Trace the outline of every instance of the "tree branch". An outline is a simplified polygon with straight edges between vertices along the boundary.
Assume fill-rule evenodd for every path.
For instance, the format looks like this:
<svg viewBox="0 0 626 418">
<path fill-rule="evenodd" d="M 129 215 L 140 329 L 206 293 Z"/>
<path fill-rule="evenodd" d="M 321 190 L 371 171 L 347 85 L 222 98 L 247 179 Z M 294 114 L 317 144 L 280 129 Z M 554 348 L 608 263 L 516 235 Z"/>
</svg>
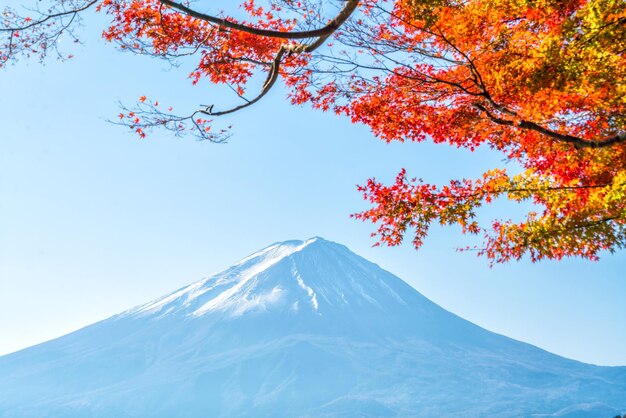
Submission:
<svg viewBox="0 0 626 418">
<path fill-rule="evenodd" d="M 603 148 L 612 146 L 621 143 L 626 142 L 626 132 L 619 133 L 611 137 L 600 140 L 586 140 L 582 138 L 556 132 L 543 127 L 533 122 L 522 120 L 518 122 L 500 118 L 490 113 L 484 106 L 479 103 L 474 103 L 473 107 L 483 113 L 492 121 L 497 124 L 505 126 L 513 126 L 534 131 L 542 134 L 556 140 L 574 145 L 577 149 L 590 148 Z"/>
<path fill-rule="evenodd" d="M 66 16 L 71 15 L 75 15 L 81 12 L 86 10 L 101 0 L 91 0 L 83 6 L 78 8 L 56 13 L 48 15 L 41 19 L 37 20 L 33 20 L 29 23 L 23 26 L 17 27 L 0 28 L 0 32 L 8 32 L 21 31 L 29 29 L 35 26 L 43 24 L 49 20 Z"/>
<path fill-rule="evenodd" d="M 282 45 L 274 59 L 267 77 L 259 94 L 253 99 L 246 102 L 246 103 L 227 110 L 215 112 L 212 111 L 212 105 L 206 107 L 206 109 L 200 110 L 198 112 L 211 116 L 220 116 L 236 112 L 250 106 L 259 101 L 262 97 L 266 95 L 273 86 L 278 78 L 281 61 L 285 53 L 288 49 L 288 45 Z"/>
<path fill-rule="evenodd" d="M 257 28 L 247 25 L 236 23 L 225 18 L 220 18 L 196 11 L 182 4 L 169 0 L 158 0 L 162 3 L 192 17 L 224 27 L 251 34 L 256 35 L 273 38 L 288 39 L 302 39 L 328 36 L 338 29 L 348 17 L 349 17 L 359 4 L 359 0 L 346 0 L 346 4 L 335 18 L 329 21 L 327 25 L 321 28 L 312 30 L 287 32 L 263 29 Z"/>
<path fill-rule="evenodd" d="M 213 112 L 211 105 L 198 112 L 211 116 L 220 116 L 236 112 L 254 104 L 267 94 L 273 86 L 278 78 L 283 57 L 287 53 L 288 55 L 312 52 L 321 46 L 349 17 L 356 9 L 360 0 L 347 0 L 346 4 L 342 10 L 326 25 L 323 33 L 314 41 L 308 44 L 283 44 L 280 48 L 271 64 L 267 77 L 260 92 L 254 99 L 248 100 L 243 104 L 223 111 Z M 159 0 L 165 3 L 170 0 Z"/>
</svg>

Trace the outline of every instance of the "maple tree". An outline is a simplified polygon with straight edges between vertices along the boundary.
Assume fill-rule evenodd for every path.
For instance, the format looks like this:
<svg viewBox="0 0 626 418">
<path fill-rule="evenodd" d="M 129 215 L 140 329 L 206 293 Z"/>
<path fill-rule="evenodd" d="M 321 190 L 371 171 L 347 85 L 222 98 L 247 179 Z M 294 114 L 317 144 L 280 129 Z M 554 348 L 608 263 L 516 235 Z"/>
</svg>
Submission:
<svg viewBox="0 0 626 418">
<path fill-rule="evenodd" d="M 164 0 L 48 0 L 47 5 L 23 14 L 6 7 L 0 19 L 0 66 L 24 57 L 45 58 L 52 50 L 61 60 L 69 57 L 57 48 L 63 36 L 78 40 L 74 32 L 85 10 L 94 9 L 109 16 L 111 22 L 102 35 L 125 51 L 172 61 L 195 58 L 196 64 L 190 76 L 193 83 L 205 80 L 230 86 L 243 103 L 227 110 L 204 105 L 185 115 L 176 115 L 155 101 L 142 96 L 133 108 L 123 106 L 118 121 L 144 138 L 148 130 L 160 127 L 179 135 L 187 134 L 219 143 L 229 135 L 226 130 L 213 131 L 213 119 L 257 103 L 280 79 L 288 89 L 291 102 L 350 117 L 355 122 L 367 125 L 384 141 L 434 141 L 472 150 L 484 145 L 498 151 L 518 166 L 512 173 L 496 166 L 475 180 L 461 179 L 437 186 L 412 178 L 403 169 L 390 186 L 372 179 L 358 189 L 373 206 L 353 217 L 378 224 L 378 243 L 398 246 L 408 233 L 419 249 L 432 224 L 458 225 L 464 233 L 484 237 L 478 253 L 497 263 L 529 256 L 533 261 L 577 256 L 596 260 L 602 250 L 614 251 L 626 247 L 626 0 L 369 0 L 319 1 L 273 0 L 262 4 L 246 0 L 234 15 L 210 14 L 203 5 Z M 477 212 L 484 205 L 501 198 L 533 204 L 522 220 L 478 221 Z M 256 86 L 259 90 L 251 97 L 247 96 Z"/>
</svg>

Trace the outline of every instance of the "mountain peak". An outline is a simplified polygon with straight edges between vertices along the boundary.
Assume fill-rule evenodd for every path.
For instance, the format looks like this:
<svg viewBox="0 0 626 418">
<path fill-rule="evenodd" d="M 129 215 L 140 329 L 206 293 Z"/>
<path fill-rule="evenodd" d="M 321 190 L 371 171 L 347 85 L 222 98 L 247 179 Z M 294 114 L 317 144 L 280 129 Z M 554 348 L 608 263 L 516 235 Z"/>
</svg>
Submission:
<svg viewBox="0 0 626 418">
<path fill-rule="evenodd" d="M 242 259 L 233 266 L 236 266 L 248 263 L 253 260 L 257 260 L 261 259 L 268 260 L 272 259 L 277 260 L 283 258 L 308 247 L 312 244 L 340 245 L 316 236 L 305 240 L 289 240 L 276 242 Z"/>
<path fill-rule="evenodd" d="M 191 284 L 156 300 L 127 311 L 123 316 L 146 316 L 183 315 L 195 318 L 217 313 L 231 318 L 249 314 L 273 311 L 291 315 L 301 315 L 306 312 L 324 316 L 338 309 L 364 310 L 373 309 L 394 309 L 407 306 L 407 299 L 415 299 L 414 294 L 420 295 L 399 279 L 375 265 L 351 252 L 347 247 L 319 237 L 313 237 L 306 240 L 291 240 L 274 243 L 244 258 L 226 270 Z M 422 297 L 422 303 L 434 305 Z"/>
</svg>

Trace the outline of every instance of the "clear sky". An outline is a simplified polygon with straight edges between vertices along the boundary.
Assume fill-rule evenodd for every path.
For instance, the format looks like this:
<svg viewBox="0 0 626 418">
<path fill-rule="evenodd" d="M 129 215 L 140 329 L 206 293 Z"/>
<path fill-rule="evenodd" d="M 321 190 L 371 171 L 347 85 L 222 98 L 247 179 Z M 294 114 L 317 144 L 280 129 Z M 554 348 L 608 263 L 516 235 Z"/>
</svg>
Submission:
<svg viewBox="0 0 626 418">
<path fill-rule="evenodd" d="M 235 135 L 226 146 L 174 138 L 160 131 L 143 141 L 104 120 L 118 114 L 117 99 L 130 104 L 143 94 L 184 111 L 200 103 L 221 103 L 228 99 L 207 88 L 191 88 L 183 69 L 168 69 L 160 63 L 120 53 L 97 38 L 101 28 L 93 25 L 85 31 L 86 44 L 71 51 L 77 56 L 68 63 L 20 64 L 0 72 L 0 355 L 62 335 L 156 297 L 208 275 L 273 242 L 319 236 L 339 242 L 400 277 L 441 306 L 485 328 L 577 360 L 606 365 L 626 365 L 626 254 L 604 255 L 599 263 L 577 260 L 534 264 L 522 262 L 488 268 L 488 261 L 454 249 L 470 242 L 453 228 L 435 228 L 420 253 L 407 245 L 397 248 L 373 248 L 369 234 L 375 227 L 349 219 L 349 214 L 367 207 L 354 186 L 373 176 L 389 182 L 403 166 L 413 175 L 431 182 L 478 175 L 484 170 L 502 165 L 501 156 L 484 151 L 473 153 L 433 144 L 386 144 L 374 138 L 368 130 L 336 116 L 288 106 L 281 90 L 274 91 L 259 104 L 232 117 Z M 498 205 L 482 214 L 506 217 L 511 207 Z"/>
</svg>

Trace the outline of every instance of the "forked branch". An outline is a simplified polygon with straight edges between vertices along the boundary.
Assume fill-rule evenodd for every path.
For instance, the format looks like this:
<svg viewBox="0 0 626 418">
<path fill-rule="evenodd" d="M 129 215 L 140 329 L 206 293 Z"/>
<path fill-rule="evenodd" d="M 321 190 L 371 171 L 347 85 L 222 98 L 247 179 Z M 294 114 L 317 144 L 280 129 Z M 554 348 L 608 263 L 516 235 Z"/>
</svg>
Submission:
<svg viewBox="0 0 626 418">
<path fill-rule="evenodd" d="M 247 100 L 244 104 L 222 111 L 212 112 L 212 105 L 198 112 L 212 116 L 220 116 L 236 112 L 252 105 L 257 102 L 269 92 L 277 80 L 280 72 L 280 67 L 284 56 L 293 54 L 310 53 L 320 47 L 350 16 L 356 9 L 360 0 L 347 0 L 345 5 L 335 17 L 323 28 L 318 30 L 305 32 L 294 32 L 290 33 L 282 32 L 269 31 L 269 33 L 285 35 L 292 34 L 315 33 L 319 33 L 317 39 L 312 42 L 307 44 L 299 43 L 286 43 L 281 46 L 275 56 L 270 67 L 268 74 L 259 94 L 253 99 Z M 160 0 L 164 3 L 169 3 L 169 0 Z M 247 29 L 255 29 L 246 27 L 246 31 L 250 33 Z M 285 36 L 277 36 L 280 37 L 289 39 Z M 273 35 L 261 35 L 270 37 Z M 232 24 L 232 22 L 227 23 Z"/>
</svg>

